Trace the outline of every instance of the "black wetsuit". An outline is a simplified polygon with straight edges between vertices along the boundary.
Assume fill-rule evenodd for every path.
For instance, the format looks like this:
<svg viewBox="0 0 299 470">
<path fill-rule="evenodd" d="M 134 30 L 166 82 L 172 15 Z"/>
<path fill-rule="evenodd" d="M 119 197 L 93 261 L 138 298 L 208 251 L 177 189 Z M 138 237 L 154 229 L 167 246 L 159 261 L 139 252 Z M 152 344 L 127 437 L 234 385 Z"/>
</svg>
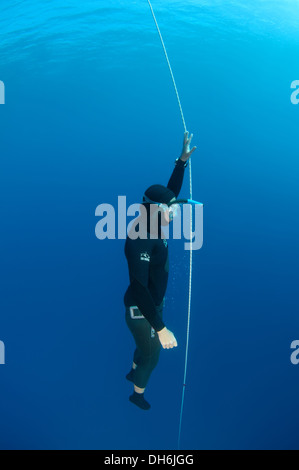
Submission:
<svg viewBox="0 0 299 470">
<path fill-rule="evenodd" d="M 130 284 L 125 294 L 124 301 L 126 308 L 126 322 L 135 340 L 136 346 L 134 357 L 134 361 L 137 366 L 134 375 L 134 384 L 141 388 L 145 388 L 152 372 L 158 362 L 161 346 L 157 333 L 165 327 L 162 317 L 163 303 L 167 287 L 169 266 L 167 241 L 160 236 L 158 239 L 151 239 L 148 232 L 148 238 L 144 239 L 138 238 L 134 240 L 127 238 L 125 246 L 125 253 L 128 264 L 130 280 Z M 167 186 L 172 191 L 177 198 L 179 194 L 183 183 L 185 164 L 179 159 L 176 164 Z M 130 307 L 136 306 L 144 317 L 143 319 L 132 319 L 130 313 Z"/>
</svg>

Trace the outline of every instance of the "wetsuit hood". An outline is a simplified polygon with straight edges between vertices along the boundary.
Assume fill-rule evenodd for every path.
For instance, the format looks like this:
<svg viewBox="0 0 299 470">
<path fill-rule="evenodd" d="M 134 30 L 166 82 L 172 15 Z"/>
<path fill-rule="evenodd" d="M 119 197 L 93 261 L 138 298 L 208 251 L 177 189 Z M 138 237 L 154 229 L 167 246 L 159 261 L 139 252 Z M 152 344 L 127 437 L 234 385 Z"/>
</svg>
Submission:
<svg viewBox="0 0 299 470">
<path fill-rule="evenodd" d="M 146 190 L 145 193 L 144 202 L 161 203 L 166 204 L 168 205 L 172 199 L 176 197 L 173 191 L 166 187 L 162 185 L 156 184 L 158 185 L 153 185 Z"/>
</svg>

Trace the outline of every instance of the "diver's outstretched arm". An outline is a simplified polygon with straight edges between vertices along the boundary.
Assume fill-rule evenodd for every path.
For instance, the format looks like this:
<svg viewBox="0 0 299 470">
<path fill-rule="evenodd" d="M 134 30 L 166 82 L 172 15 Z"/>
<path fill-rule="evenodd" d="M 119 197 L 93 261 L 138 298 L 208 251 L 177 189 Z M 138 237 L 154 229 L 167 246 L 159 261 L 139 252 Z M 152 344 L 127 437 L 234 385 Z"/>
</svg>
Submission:
<svg viewBox="0 0 299 470">
<path fill-rule="evenodd" d="M 189 134 L 187 131 L 184 135 L 184 139 L 182 152 L 180 158 L 176 159 L 176 164 L 169 181 L 167 187 L 175 194 L 176 198 L 178 197 L 183 183 L 184 173 L 185 167 L 187 166 L 189 158 L 196 149 L 194 146 L 190 151 L 190 145 L 193 137 L 193 133 L 189 138 Z"/>
</svg>

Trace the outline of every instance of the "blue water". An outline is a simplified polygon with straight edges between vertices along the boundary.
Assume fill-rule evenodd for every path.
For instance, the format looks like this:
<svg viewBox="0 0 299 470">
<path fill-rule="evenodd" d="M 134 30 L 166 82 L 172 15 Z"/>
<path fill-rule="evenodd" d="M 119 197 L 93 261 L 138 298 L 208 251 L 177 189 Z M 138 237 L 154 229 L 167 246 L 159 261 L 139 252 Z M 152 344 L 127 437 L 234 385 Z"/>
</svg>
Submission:
<svg viewBox="0 0 299 470">
<path fill-rule="evenodd" d="M 166 183 L 182 146 L 183 128 L 171 79 L 147 1 L 56 1 L 12 1 L 0 3 L 0 78 L 5 84 L 5 105 L 0 106 L 1 295 L 0 300 L 0 339 L 5 343 L 6 363 L 0 367 L 0 448 L 5 449 L 176 449 L 185 353 L 188 289 L 188 256 L 181 240 L 170 243 L 170 276 L 165 313 L 166 324 L 177 336 L 179 348 L 163 352 L 146 392 L 153 409 L 145 414 L 127 401 L 132 387 L 123 379 L 130 368 L 134 344 L 124 321 L 123 295 L 129 281 L 122 240 L 99 241 L 95 236 L 95 208 L 102 203 L 116 204 L 118 195 L 127 195 L 128 203 L 139 202 L 145 188 L 154 183 Z M 298 449 L 298 367 L 290 363 L 290 342 L 299 339 L 298 300 L 299 225 L 298 218 L 298 141 L 299 107 L 290 103 L 292 81 L 299 80 L 299 4 L 297 0 L 222 1 L 218 0 L 152 0 L 173 68 L 187 123 L 198 148 L 193 157 L 193 198 L 204 202 L 204 247 L 194 254 L 192 311 L 188 370 L 181 447 L 187 449 Z M 181 196 L 189 197 L 187 174 Z"/>
</svg>

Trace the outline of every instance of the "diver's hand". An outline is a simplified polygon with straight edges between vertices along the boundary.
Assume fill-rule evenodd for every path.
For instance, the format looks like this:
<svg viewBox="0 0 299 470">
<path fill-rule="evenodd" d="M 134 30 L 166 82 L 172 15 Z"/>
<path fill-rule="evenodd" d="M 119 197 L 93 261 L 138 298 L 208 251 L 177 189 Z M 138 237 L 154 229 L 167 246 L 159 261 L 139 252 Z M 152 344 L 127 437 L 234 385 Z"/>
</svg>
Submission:
<svg viewBox="0 0 299 470">
<path fill-rule="evenodd" d="M 177 347 L 177 341 L 175 337 L 171 331 L 170 331 L 165 327 L 160 331 L 158 332 L 158 336 L 161 344 L 164 349 L 170 349 L 174 347 Z"/>
<path fill-rule="evenodd" d="M 190 145 L 193 137 L 193 133 L 189 138 L 189 132 L 185 132 L 184 135 L 184 140 L 182 153 L 180 159 L 184 162 L 186 162 L 190 157 L 197 147 L 195 145 L 190 151 Z"/>
</svg>

